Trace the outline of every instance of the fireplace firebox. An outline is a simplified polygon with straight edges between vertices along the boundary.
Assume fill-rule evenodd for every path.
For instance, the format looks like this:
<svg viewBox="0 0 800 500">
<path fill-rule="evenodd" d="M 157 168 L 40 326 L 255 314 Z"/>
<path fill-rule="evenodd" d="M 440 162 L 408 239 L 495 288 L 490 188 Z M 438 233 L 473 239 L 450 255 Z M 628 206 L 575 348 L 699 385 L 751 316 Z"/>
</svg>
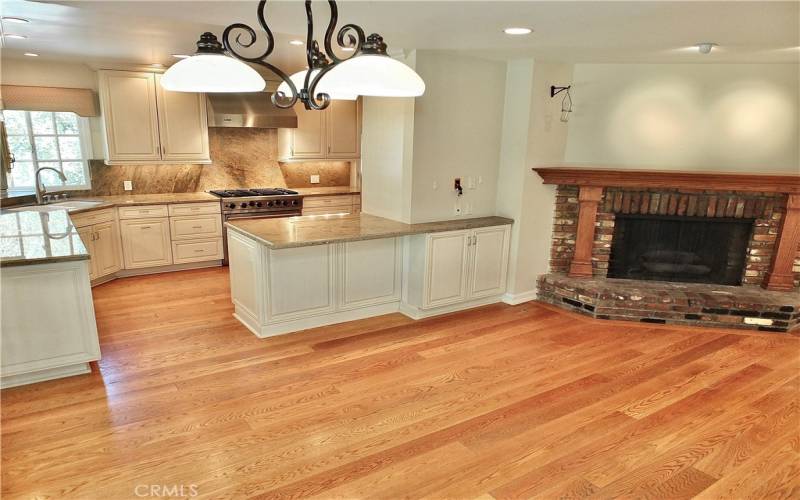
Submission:
<svg viewBox="0 0 800 500">
<path fill-rule="evenodd" d="M 753 226 L 754 219 L 712 218 L 651 215 L 631 215 L 617 214 L 615 222 L 608 272 L 610 278 L 720 284 L 725 285 L 740 285 L 744 271 L 747 249 Z"/>
</svg>

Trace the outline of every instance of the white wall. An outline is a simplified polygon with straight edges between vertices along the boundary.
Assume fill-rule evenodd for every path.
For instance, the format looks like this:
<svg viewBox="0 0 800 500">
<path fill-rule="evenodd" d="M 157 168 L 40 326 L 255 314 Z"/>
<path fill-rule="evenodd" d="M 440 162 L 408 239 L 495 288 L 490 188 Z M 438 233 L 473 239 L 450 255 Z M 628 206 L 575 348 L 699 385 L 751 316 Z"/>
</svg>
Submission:
<svg viewBox="0 0 800 500">
<path fill-rule="evenodd" d="M 362 211 L 374 215 L 404 222 L 411 222 L 411 191 L 413 143 L 414 101 L 410 98 L 387 98 L 365 97 L 363 101 L 362 113 L 363 133 L 362 131 L 361 175 Z"/>
<path fill-rule="evenodd" d="M 483 60 L 450 52 L 428 51 L 416 51 L 416 69 L 427 85 L 425 95 L 416 99 L 414 116 L 413 161 L 411 216 L 413 222 L 453 219 L 456 203 L 460 203 L 463 217 L 495 215 L 496 183 L 502 131 L 506 62 Z M 453 179 L 460 177 L 465 186 L 464 195 L 459 200 L 453 189 Z M 475 189 L 467 189 L 467 177 L 475 179 Z"/>
<path fill-rule="evenodd" d="M 534 166 L 559 162 L 563 159 L 567 135 L 567 124 L 560 121 L 560 99 L 551 99 L 549 93 L 550 85 L 565 85 L 571 81 L 571 65 L 520 60 L 509 62 L 506 82 L 503 133 L 497 189 L 497 214 L 513 218 L 508 290 L 508 300 L 513 303 L 533 298 L 536 286 L 536 277 L 548 271 L 555 193 L 555 187 L 543 184 L 541 178 L 531 170 Z"/>
<path fill-rule="evenodd" d="M 98 89 L 98 83 L 97 72 L 85 64 L 75 63 L 64 63 L 35 59 L 13 59 L 3 58 L 0 62 L 0 83 L 10 85 L 59 87 L 91 89 L 96 93 Z M 91 117 L 89 120 L 92 139 L 92 156 L 97 159 L 103 158 L 103 149 L 104 141 L 101 117 Z"/>
<path fill-rule="evenodd" d="M 640 168 L 695 169 L 729 171 L 800 172 L 799 120 L 800 107 L 799 66 L 795 64 L 578 64 L 574 66 L 573 95 L 575 104 L 570 123 L 565 162 L 599 165 L 619 165 Z"/>
</svg>

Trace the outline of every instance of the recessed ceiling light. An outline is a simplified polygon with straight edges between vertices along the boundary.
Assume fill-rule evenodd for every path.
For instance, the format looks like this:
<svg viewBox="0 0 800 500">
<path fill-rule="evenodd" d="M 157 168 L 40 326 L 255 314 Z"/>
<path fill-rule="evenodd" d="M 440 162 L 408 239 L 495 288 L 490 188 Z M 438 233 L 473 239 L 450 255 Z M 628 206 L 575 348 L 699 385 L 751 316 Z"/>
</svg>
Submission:
<svg viewBox="0 0 800 500">
<path fill-rule="evenodd" d="M 19 17 L 7 16 L 2 16 L 2 21 L 6 22 L 24 24 L 24 23 L 28 23 L 31 22 L 27 19 Z"/>
<path fill-rule="evenodd" d="M 3 35 L 4 38 L 19 39 L 25 39 L 28 37 L 24 35 L 14 34 L 6 34 L 8 33 L 4 34 Z"/>
<path fill-rule="evenodd" d="M 25 55 L 23 56 L 33 57 L 37 57 L 40 55 L 36 53 L 27 52 L 23 54 Z"/>
<path fill-rule="evenodd" d="M 504 33 L 510 35 L 525 35 L 529 34 L 533 31 L 532 30 L 528 28 L 518 27 L 510 27 L 504 29 Z"/>
<path fill-rule="evenodd" d="M 300 46 L 298 45 L 303 45 L 304 43 L 303 41 L 294 39 L 295 40 L 290 40 L 289 43 L 291 45 Z"/>
<path fill-rule="evenodd" d="M 699 53 L 704 54 L 709 54 L 712 50 L 713 48 L 717 46 L 717 44 L 716 43 L 708 42 L 701 42 L 703 43 L 698 43 L 697 46 Z"/>
<path fill-rule="evenodd" d="M 173 57 L 179 59 L 184 59 L 190 57 L 189 55 L 183 54 L 172 54 Z"/>
</svg>

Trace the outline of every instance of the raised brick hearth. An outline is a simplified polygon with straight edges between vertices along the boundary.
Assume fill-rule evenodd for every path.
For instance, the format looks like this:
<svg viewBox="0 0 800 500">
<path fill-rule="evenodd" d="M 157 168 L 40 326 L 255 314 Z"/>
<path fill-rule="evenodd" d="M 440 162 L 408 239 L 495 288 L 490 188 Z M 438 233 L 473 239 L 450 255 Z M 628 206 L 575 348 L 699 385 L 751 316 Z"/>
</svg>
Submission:
<svg viewBox="0 0 800 500">
<path fill-rule="evenodd" d="M 784 332 L 800 327 L 800 176 L 786 176 L 637 171 L 569 168 L 536 168 L 546 183 L 557 185 L 556 201 L 549 274 L 539 277 L 539 300 L 601 319 L 610 319 L 756 329 L 765 331 Z M 701 220 L 740 224 L 738 243 L 720 249 L 721 253 L 739 247 L 739 263 L 723 282 L 742 284 L 733 286 L 705 283 L 693 283 L 607 278 L 614 245 L 615 221 L 621 214 L 627 217 L 656 216 L 653 220 Z M 742 224 L 751 225 L 749 238 L 743 233 Z M 629 230 L 619 227 L 626 236 L 625 246 L 630 242 Z M 633 261 L 633 268 L 641 269 L 640 261 Z M 633 276 L 660 280 L 661 276 Z M 643 236 L 654 231 L 646 226 Z M 707 254 L 709 243 L 702 243 Z M 621 263 L 617 253 L 614 262 Z M 687 253 L 672 251 L 674 255 Z"/>
<path fill-rule="evenodd" d="M 800 323 L 800 293 L 768 291 L 756 286 L 731 286 L 614 279 L 606 278 L 571 278 L 563 274 L 548 274 L 540 277 L 538 295 L 539 300 L 596 318 L 614 320 L 755 329 L 763 331 L 784 332 L 797 328 Z"/>
</svg>

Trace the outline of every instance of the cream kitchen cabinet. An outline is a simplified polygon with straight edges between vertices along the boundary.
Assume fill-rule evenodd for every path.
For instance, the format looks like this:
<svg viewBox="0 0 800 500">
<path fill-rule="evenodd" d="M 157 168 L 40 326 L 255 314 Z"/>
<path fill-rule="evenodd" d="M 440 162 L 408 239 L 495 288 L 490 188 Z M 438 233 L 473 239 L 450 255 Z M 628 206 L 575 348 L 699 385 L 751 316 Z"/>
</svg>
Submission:
<svg viewBox="0 0 800 500">
<path fill-rule="evenodd" d="M 104 70 L 99 72 L 99 94 L 105 132 L 106 162 L 110 164 L 131 163 L 210 163 L 208 140 L 206 100 L 203 94 L 165 91 L 160 85 L 160 75 L 147 72 L 117 71 Z"/>
<path fill-rule="evenodd" d="M 71 219 L 91 256 L 89 264 L 89 274 L 92 281 L 115 273 L 121 269 L 122 263 L 119 228 L 112 209 L 105 209 L 71 216 Z"/>
<path fill-rule="evenodd" d="M 493 302 L 506 291 L 507 272 L 510 240 L 510 225 L 411 236 L 409 240 L 410 249 L 408 298 L 405 312 L 414 317 L 423 317 L 429 314 L 424 311 L 436 310 L 438 314 L 448 308 L 456 310 L 466 305 L 478 305 L 483 301 Z"/>
<path fill-rule="evenodd" d="M 361 112 L 361 101 L 334 100 L 324 111 L 307 110 L 299 103 L 294 107 L 298 117 L 298 127 L 294 129 L 278 129 L 279 148 L 279 158 L 284 161 L 319 159 L 333 159 L 350 160 L 360 158 Z"/>
<path fill-rule="evenodd" d="M 172 256 L 172 247 L 170 235 L 170 226 L 168 218 L 151 218 L 147 219 L 126 219 L 120 221 L 125 269 L 132 269 L 171 265 L 173 261 Z"/>
<path fill-rule="evenodd" d="M 360 195 L 331 195 L 327 196 L 304 197 L 302 215 L 317 215 L 330 214 L 353 213 L 360 212 Z"/>
</svg>

